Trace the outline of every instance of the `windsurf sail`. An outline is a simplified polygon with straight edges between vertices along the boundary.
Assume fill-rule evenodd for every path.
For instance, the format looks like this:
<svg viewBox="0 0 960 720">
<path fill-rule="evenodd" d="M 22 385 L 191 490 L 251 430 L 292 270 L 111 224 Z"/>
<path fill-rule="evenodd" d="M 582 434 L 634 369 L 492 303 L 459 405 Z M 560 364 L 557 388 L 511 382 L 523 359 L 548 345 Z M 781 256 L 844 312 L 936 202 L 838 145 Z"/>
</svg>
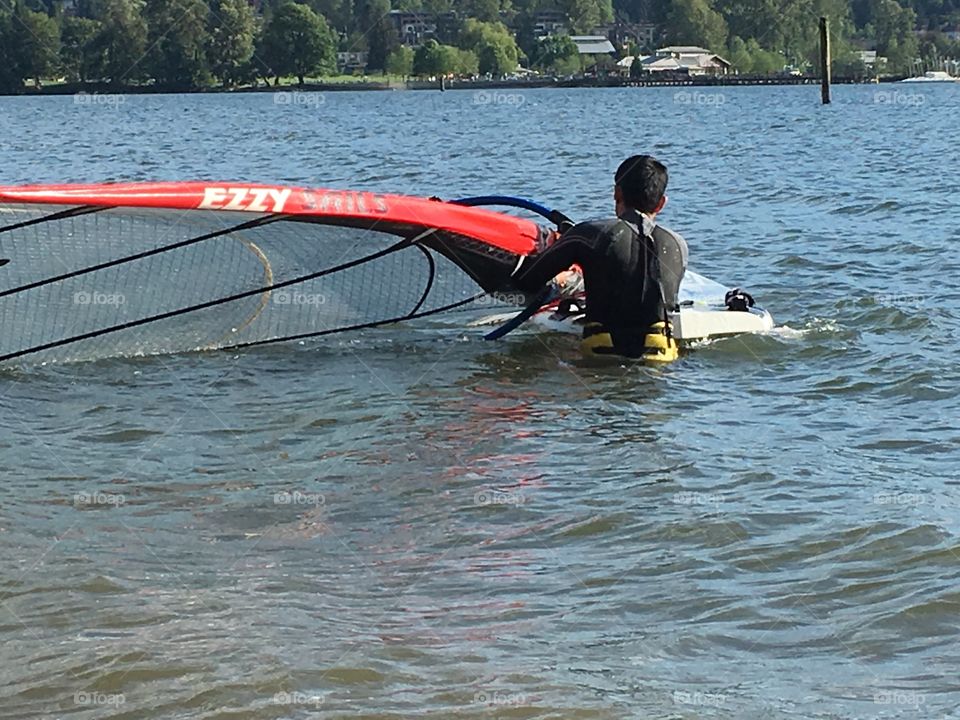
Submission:
<svg viewBox="0 0 960 720">
<path fill-rule="evenodd" d="M 10 261 L 0 268 L 0 362 L 20 361 L 61 362 L 109 357 L 242 347 L 366 328 L 470 307 L 505 286 L 521 257 L 537 249 L 543 230 L 533 221 L 480 208 L 399 195 L 226 183 L 132 184 L 0 187 L 0 257 Z"/>
</svg>

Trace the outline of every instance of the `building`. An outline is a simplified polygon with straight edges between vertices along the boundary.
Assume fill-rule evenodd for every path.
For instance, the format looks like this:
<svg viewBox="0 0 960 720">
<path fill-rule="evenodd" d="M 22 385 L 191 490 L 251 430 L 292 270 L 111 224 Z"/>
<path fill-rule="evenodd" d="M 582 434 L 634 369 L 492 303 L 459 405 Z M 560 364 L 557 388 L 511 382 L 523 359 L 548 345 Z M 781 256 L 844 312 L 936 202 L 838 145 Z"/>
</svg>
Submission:
<svg viewBox="0 0 960 720">
<path fill-rule="evenodd" d="M 560 35 L 568 33 L 568 18 L 564 13 L 557 11 L 539 11 L 534 16 L 534 37 L 541 38 L 553 35 Z"/>
<path fill-rule="evenodd" d="M 616 51 L 615 47 L 607 37 L 600 35 L 592 35 L 588 36 L 571 36 L 571 39 L 577 47 L 578 52 L 581 56 L 586 55 L 592 56 L 601 55 L 614 55 Z"/>
<path fill-rule="evenodd" d="M 462 26 L 462 20 L 456 12 L 444 12 L 436 15 L 435 24 L 436 28 L 435 33 L 435 38 L 438 42 L 446 44 L 454 44 L 458 37 Z"/>
<path fill-rule="evenodd" d="M 635 62 L 641 63 L 645 60 L 647 56 L 642 56 L 636 57 L 627 55 L 616 63 L 617 72 L 624 77 L 629 77 L 633 66 Z"/>
<path fill-rule="evenodd" d="M 368 61 L 368 53 L 365 51 L 356 52 L 348 51 L 346 52 L 337 52 L 337 65 L 340 72 L 346 74 L 351 74 L 357 71 L 365 71 Z"/>
<path fill-rule="evenodd" d="M 419 47 L 427 40 L 435 37 L 437 33 L 437 26 L 436 17 L 433 13 L 417 12 L 409 12 L 397 10 L 392 10 L 389 14 L 389 18 L 393 25 L 402 44 L 412 47 Z"/>
<path fill-rule="evenodd" d="M 691 76 L 715 76 L 728 74 L 732 67 L 731 63 L 720 56 L 703 48 L 692 46 L 670 46 L 656 50 L 655 54 L 642 60 L 645 72 L 671 72 L 687 74 Z"/>
<path fill-rule="evenodd" d="M 863 50 L 856 53 L 861 62 L 868 68 L 873 68 L 876 64 L 878 60 L 878 55 L 876 50 Z"/>
<path fill-rule="evenodd" d="M 617 47 L 627 48 L 631 43 L 638 46 L 642 49 L 651 50 L 656 47 L 661 34 L 657 26 L 650 23 L 637 23 L 617 22 L 610 30 L 608 35 Z"/>
</svg>

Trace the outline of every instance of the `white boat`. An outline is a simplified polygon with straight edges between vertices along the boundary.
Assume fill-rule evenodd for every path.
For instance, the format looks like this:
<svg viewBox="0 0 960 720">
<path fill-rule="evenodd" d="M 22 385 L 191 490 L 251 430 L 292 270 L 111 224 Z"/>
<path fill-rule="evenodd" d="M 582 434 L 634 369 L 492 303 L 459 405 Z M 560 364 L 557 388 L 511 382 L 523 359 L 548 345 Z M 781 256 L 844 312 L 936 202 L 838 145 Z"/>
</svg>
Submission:
<svg viewBox="0 0 960 720">
<path fill-rule="evenodd" d="M 901 81 L 905 83 L 928 82 L 949 82 L 951 83 L 960 81 L 960 79 L 953 77 L 949 73 L 942 71 L 926 71 L 923 76 L 908 78 Z"/>
</svg>

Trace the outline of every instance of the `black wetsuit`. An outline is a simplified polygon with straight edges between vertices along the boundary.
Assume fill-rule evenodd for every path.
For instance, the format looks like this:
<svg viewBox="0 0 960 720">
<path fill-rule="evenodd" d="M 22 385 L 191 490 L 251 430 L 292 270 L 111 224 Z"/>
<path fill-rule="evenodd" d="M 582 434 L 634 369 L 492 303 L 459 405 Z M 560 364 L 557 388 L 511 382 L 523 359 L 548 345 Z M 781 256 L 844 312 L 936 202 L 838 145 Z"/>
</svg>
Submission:
<svg viewBox="0 0 960 720">
<path fill-rule="evenodd" d="M 513 279 L 519 288 L 533 293 L 575 263 L 582 267 L 587 300 L 586 323 L 599 323 L 604 331 L 610 333 L 616 353 L 636 358 L 644 353 L 644 339 L 653 324 L 666 318 L 666 312 L 677 307 L 677 295 L 686 265 L 686 245 L 682 238 L 654 224 L 648 217 L 629 210 L 622 218 L 581 223 L 566 231 L 553 245 L 520 266 Z"/>
</svg>

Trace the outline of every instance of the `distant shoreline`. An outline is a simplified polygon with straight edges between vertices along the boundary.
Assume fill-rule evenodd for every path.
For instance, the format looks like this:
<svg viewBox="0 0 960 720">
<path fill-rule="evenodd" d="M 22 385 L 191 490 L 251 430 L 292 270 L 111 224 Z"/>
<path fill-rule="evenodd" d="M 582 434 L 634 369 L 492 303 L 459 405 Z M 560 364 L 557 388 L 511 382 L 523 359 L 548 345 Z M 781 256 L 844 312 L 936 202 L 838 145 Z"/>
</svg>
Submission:
<svg viewBox="0 0 960 720">
<path fill-rule="evenodd" d="M 308 82 L 301 85 L 293 84 L 230 88 L 218 87 L 188 90 L 152 85 L 115 87 L 108 84 L 53 84 L 39 88 L 25 87 L 20 93 L 0 93 L 0 96 L 17 97 L 71 95 L 83 94 L 94 95 L 207 94 L 271 93 L 282 92 L 397 91 L 441 90 L 441 80 L 371 81 L 358 80 L 335 82 Z M 713 77 L 627 78 L 542 78 L 527 80 L 444 80 L 442 90 L 519 90 L 541 88 L 697 87 L 819 85 L 820 79 L 814 76 L 755 77 L 739 75 Z M 875 84 L 879 82 L 895 82 L 903 78 L 894 77 L 881 79 L 833 78 L 833 84 Z"/>
</svg>

